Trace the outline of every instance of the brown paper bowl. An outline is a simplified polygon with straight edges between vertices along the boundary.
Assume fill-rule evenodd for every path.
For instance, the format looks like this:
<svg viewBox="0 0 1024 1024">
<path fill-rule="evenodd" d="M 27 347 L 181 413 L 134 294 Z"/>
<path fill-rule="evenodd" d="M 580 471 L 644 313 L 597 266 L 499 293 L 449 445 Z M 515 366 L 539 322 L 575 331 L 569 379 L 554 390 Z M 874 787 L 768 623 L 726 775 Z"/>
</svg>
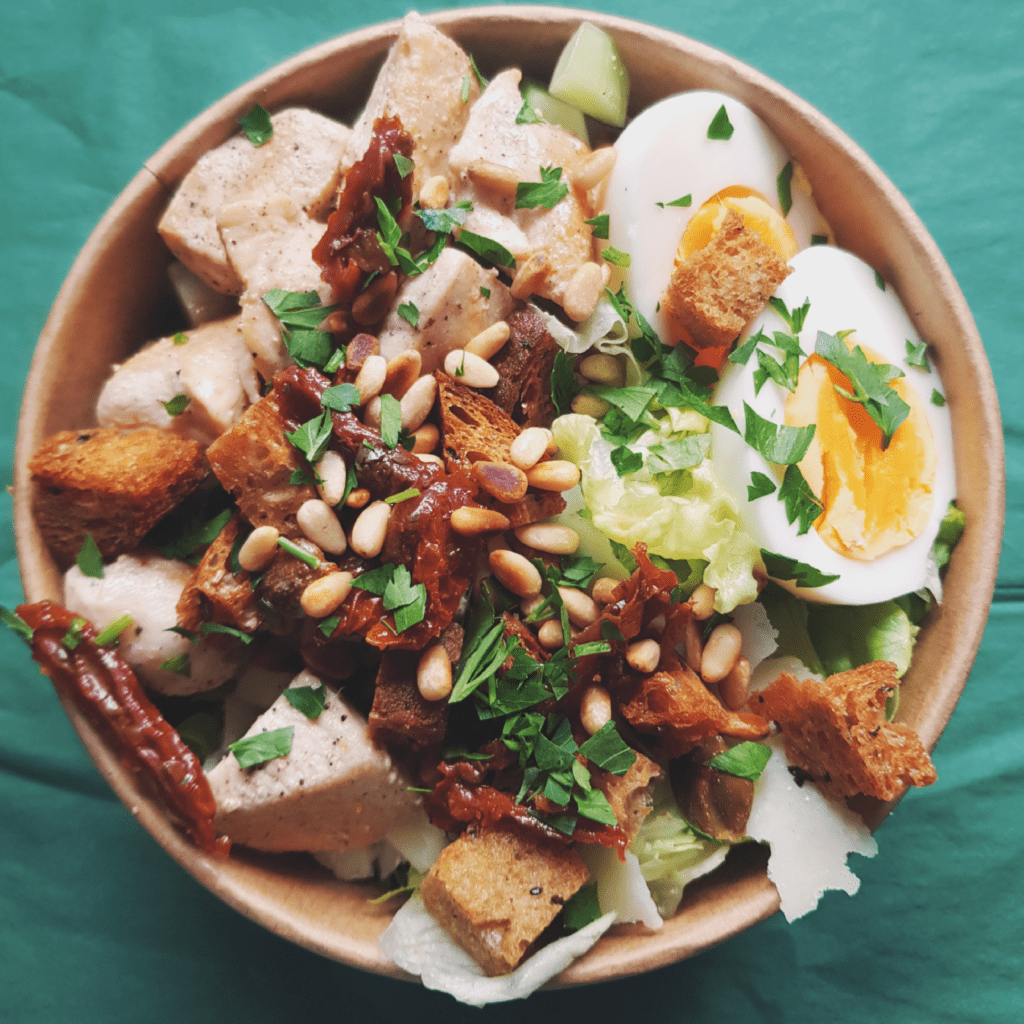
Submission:
<svg viewBox="0 0 1024 1024">
<path fill-rule="evenodd" d="M 584 15 L 613 35 L 632 77 L 631 113 L 679 90 L 710 87 L 733 95 L 757 112 L 806 171 L 840 244 L 865 259 L 896 287 L 921 336 L 931 344 L 952 415 L 959 501 L 968 525 L 948 571 L 945 603 L 922 634 L 903 691 L 899 717 L 933 747 L 956 704 L 979 646 L 996 577 L 1004 508 L 1003 449 L 996 394 L 982 345 L 963 296 L 931 237 L 898 191 L 860 149 L 816 110 L 762 74 L 716 50 L 666 31 L 611 16 Z M 257 101 L 273 111 L 289 104 L 308 105 L 352 123 L 399 26 L 394 22 L 346 35 L 305 52 L 236 90 L 187 125 L 150 159 L 104 216 L 76 260 L 47 321 L 32 363 L 19 425 L 15 475 L 15 521 L 22 576 L 28 600 L 60 599 L 60 576 L 31 519 L 28 460 L 46 436 L 57 430 L 92 424 L 95 399 L 111 365 L 147 340 L 176 328 L 165 272 L 169 259 L 155 226 L 172 190 L 200 155 L 235 132 L 239 118 Z M 275 932 L 328 957 L 378 973 L 406 977 L 379 952 L 375 941 L 390 919 L 390 910 L 368 904 L 369 886 L 335 882 L 306 856 L 268 856 L 237 849 L 225 863 L 202 855 L 171 826 L 160 807 L 139 792 L 132 777 L 71 706 L 64 708 L 103 776 L 144 827 L 197 880 L 241 912 Z M 555 983 L 580 984 L 641 972 L 685 958 L 773 914 L 780 902 L 765 872 L 766 853 L 754 847 L 735 849 L 724 867 L 689 887 L 678 914 L 657 933 L 638 926 L 617 926 Z M 486 74 L 516 63 L 543 82 L 584 12 L 551 8 L 499 7 L 435 14 L 429 19 L 473 53 Z M 873 804 L 867 814 L 877 824 L 891 808 Z M 79 384 L 72 391 L 60 385 L 69 377 Z"/>
</svg>

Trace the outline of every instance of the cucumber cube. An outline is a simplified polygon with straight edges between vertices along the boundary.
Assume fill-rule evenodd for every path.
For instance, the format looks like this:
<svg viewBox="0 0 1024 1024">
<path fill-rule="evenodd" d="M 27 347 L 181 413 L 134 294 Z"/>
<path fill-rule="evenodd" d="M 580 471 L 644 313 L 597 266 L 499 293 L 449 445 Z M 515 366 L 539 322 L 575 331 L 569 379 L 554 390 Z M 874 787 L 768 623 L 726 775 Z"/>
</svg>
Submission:
<svg viewBox="0 0 1024 1024">
<path fill-rule="evenodd" d="M 589 146 L 589 138 L 583 113 L 579 109 L 552 96 L 548 91 L 533 83 L 526 83 L 522 89 L 524 99 L 529 105 L 540 113 L 544 120 L 551 124 L 560 126 L 576 136 Z"/>
<path fill-rule="evenodd" d="M 583 21 L 561 53 L 550 83 L 551 95 L 610 125 L 621 127 L 625 124 L 629 86 L 628 73 L 611 38 L 603 31 L 591 23 Z"/>
</svg>

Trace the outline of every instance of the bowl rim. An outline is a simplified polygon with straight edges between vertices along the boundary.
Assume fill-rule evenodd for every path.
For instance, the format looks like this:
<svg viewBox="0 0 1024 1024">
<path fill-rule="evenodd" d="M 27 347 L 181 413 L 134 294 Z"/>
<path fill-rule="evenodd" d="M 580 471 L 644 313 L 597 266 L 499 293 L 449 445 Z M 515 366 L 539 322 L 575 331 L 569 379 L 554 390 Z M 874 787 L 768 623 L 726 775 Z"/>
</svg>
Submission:
<svg viewBox="0 0 1024 1024">
<path fill-rule="evenodd" d="M 942 666 L 942 699 L 929 706 L 914 724 L 927 748 L 933 749 L 963 690 L 982 636 L 995 584 L 1005 511 L 1005 481 L 1003 439 L 995 387 L 980 337 L 964 298 L 937 246 L 907 201 L 864 151 L 820 112 L 766 75 L 721 51 L 674 32 L 631 19 L 573 8 L 538 6 L 481 6 L 429 13 L 423 18 L 450 35 L 465 36 L 474 21 L 547 28 L 568 37 L 577 22 L 587 19 L 615 36 L 620 45 L 651 44 L 736 86 L 731 92 L 758 96 L 760 104 L 747 103 L 769 124 L 776 108 L 829 148 L 841 151 L 850 162 L 850 172 L 881 198 L 918 271 L 934 280 L 965 351 L 964 356 L 984 400 L 977 414 L 978 443 L 990 462 L 981 493 L 974 495 L 974 505 L 987 511 L 983 522 L 970 522 L 962 546 L 970 545 L 974 595 L 959 611 L 957 643 L 945 646 L 933 660 Z M 15 449 L 15 526 L 17 550 L 27 599 L 33 602 L 53 594 L 53 566 L 31 518 L 31 485 L 27 462 L 42 439 L 40 412 L 54 383 L 52 358 L 65 327 L 79 308 L 82 293 L 96 260 L 116 241 L 123 218 L 143 204 L 165 200 L 198 155 L 232 135 L 239 118 L 257 101 L 274 109 L 297 81 L 314 75 L 319 64 L 345 51 L 375 58 L 387 52 L 401 25 L 398 19 L 342 35 L 303 51 L 234 89 L 184 126 L 150 157 L 104 215 L 77 256 L 46 321 L 29 371 Z M 134 816 L 187 872 L 231 906 L 275 933 L 330 958 L 380 974 L 410 979 L 377 949 L 373 928 L 355 936 L 316 923 L 306 908 L 280 904 L 280 891 L 256 885 L 267 873 L 256 863 L 256 875 L 202 855 L 173 827 L 160 807 L 138 790 L 134 780 L 72 705 L 61 703 L 103 777 Z M 679 915 L 656 933 L 637 926 L 621 926 L 556 978 L 553 986 L 582 984 L 631 975 L 686 958 L 772 915 L 779 907 L 779 898 L 764 869 L 765 858 L 749 852 L 735 877 L 722 884 L 699 881 L 689 888 Z M 867 817 L 874 828 L 894 804 L 870 807 Z M 880 267 L 900 292 L 901 266 Z M 958 547 L 954 561 L 967 558 Z"/>
</svg>

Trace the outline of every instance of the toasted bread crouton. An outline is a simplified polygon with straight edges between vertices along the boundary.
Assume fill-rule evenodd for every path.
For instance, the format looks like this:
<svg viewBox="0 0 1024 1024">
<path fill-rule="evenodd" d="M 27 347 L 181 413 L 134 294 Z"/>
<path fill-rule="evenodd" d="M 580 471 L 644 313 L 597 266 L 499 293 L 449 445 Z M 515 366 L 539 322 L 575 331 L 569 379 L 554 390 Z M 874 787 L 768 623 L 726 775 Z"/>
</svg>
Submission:
<svg viewBox="0 0 1024 1024">
<path fill-rule="evenodd" d="M 543 930 L 550 924 L 567 900 L 587 882 L 590 873 L 577 852 L 567 846 L 509 823 L 479 832 L 467 831 L 443 850 L 421 885 L 420 893 L 426 908 L 457 944 L 476 960 L 488 976 L 507 974 L 514 969 Z"/>
<path fill-rule="evenodd" d="M 250 583 L 250 574 L 243 569 L 236 575 L 230 568 L 230 555 L 239 532 L 240 517 L 235 513 L 208 548 L 185 586 L 177 603 L 177 625 L 192 631 L 198 631 L 202 622 L 213 622 L 239 629 L 248 633 L 254 632 L 260 625 L 261 617 Z"/>
<path fill-rule="evenodd" d="M 823 683 L 809 678 L 801 682 L 787 672 L 751 698 L 751 706 L 759 715 L 778 722 L 782 730 L 787 758 L 810 776 L 827 796 L 837 800 L 860 793 L 887 801 L 901 796 L 909 786 L 924 786 L 936 781 L 936 771 L 918 736 L 909 727 L 885 721 L 885 702 L 899 684 L 895 666 L 888 662 L 873 662 L 829 677 Z"/>
<path fill-rule="evenodd" d="M 285 426 L 275 397 L 272 392 L 250 407 L 232 429 L 220 436 L 206 451 L 209 463 L 222 486 L 233 494 L 243 516 L 255 527 L 266 525 L 273 526 L 285 537 L 296 539 L 303 536 L 296 522 L 296 513 L 304 502 L 318 496 L 312 484 L 290 484 L 292 473 L 305 467 L 300 453 L 285 437 Z"/>
<path fill-rule="evenodd" d="M 439 371 L 435 375 L 438 385 L 438 394 L 441 413 L 442 446 L 449 472 L 454 468 L 470 469 L 473 463 L 481 461 L 511 464 L 510 446 L 521 431 L 508 415 L 477 389 L 471 388 Z"/>
<path fill-rule="evenodd" d="M 624 775 L 620 776 L 591 765 L 591 783 L 603 792 L 630 844 L 653 806 L 653 781 L 663 775 L 661 768 L 653 761 L 635 750 L 636 759 Z"/>
<path fill-rule="evenodd" d="M 381 839 L 393 827 L 409 818 L 420 821 L 422 814 L 419 796 L 408 791 L 411 781 L 368 736 L 365 719 L 339 695 L 327 687 L 325 708 L 317 718 L 309 719 L 282 695 L 250 728 L 245 736 L 292 728 L 290 753 L 249 768 L 242 768 L 233 754 L 227 754 L 207 776 L 217 804 L 216 821 L 218 832 L 245 846 L 270 851 L 364 848 Z M 291 686 L 317 688 L 321 682 L 306 671 L 297 676 Z"/>
<path fill-rule="evenodd" d="M 376 742 L 392 742 L 419 750 L 443 742 L 448 718 L 448 700 L 427 701 L 420 693 L 417 684 L 417 668 L 424 651 L 386 650 L 382 655 L 376 683 L 372 708 L 368 719 L 370 734 Z M 457 664 L 461 655 L 464 632 L 460 625 L 452 623 L 442 633 L 440 641 L 453 666 Z"/>
<path fill-rule="evenodd" d="M 343 168 L 342 156 L 351 132 L 346 126 L 307 109 L 289 108 L 272 115 L 273 137 L 257 148 L 246 138 L 237 136 L 202 156 L 183 180 L 158 225 L 161 236 L 180 261 L 219 292 L 239 294 L 245 285 L 229 262 L 215 222 L 221 208 L 244 199 L 265 199 L 281 191 L 287 194 L 313 219 L 326 216 Z"/>
<path fill-rule="evenodd" d="M 671 330 L 670 343 L 684 342 L 698 349 L 730 345 L 750 321 L 764 309 L 770 297 L 792 270 L 753 230 L 744 227 L 743 218 L 737 211 L 729 210 L 716 234 L 708 244 L 685 260 L 676 261 L 668 287 L 661 299 L 661 307 Z"/>
<path fill-rule="evenodd" d="M 508 341 L 490 361 L 501 377 L 493 390 L 493 401 L 522 428 L 533 426 L 548 426 L 557 414 L 551 396 L 551 377 L 558 346 L 540 317 L 530 309 L 517 310 L 507 317 L 510 334 Z"/>
<path fill-rule="evenodd" d="M 75 431 L 62 431 L 50 437 L 28 463 L 34 483 L 33 510 L 36 524 L 62 569 L 73 563 L 87 534 L 92 534 L 103 557 L 108 560 L 135 548 L 147 532 L 165 515 L 196 488 L 209 473 L 200 444 L 157 429 L 125 430 L 114 428 L 92 428 Z"/>
<path fill-rule="evenodd" d="M 547 520 L 560 514 L 566 507 L 566 501 L 560 492 L 528 490 L 524 496 L 516 503 L 493 502 L 491 508 L 505 515 L 509 519 L 511 528 L 515 529 L 536 522 Z"/>
</svg>

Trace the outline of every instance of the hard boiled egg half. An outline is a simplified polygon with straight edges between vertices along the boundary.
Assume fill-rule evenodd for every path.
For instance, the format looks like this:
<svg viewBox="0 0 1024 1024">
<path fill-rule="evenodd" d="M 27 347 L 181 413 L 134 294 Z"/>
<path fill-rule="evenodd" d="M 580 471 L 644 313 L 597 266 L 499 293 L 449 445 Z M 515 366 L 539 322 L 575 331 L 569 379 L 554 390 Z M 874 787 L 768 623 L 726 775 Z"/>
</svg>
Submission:
<svg viewBox="0 0 1024 1024">
<path fill-rule="evenodd" d="M 779 579 L 783 586 L 807 600 L 856 605 L 881 602 L 936 582 L 930 554 L 941 521 L 955 493 L 951 424 L 938 374 L 907 362 L 907 342 L 917 345 L 917 334 L 894 292 L 880 288 L 874 270 L 850 253 L 822 244 L 798 253 L 790 262 L 793 271 L 776 293 L 790 311 L 809 300 L 809 309 L 798 338 L 802 352 L 799 381 L 793 394 L 770 378 L 755 389 L 756 357 L 741 365 L 726 361 L 716 393 L 716 404 L 729 406 L 741 435 L 715 424 L 711 449 L 717 475 L 738 503 L 742 526 L 763 549 L 798 561 L 839 579 L 814 589 Z M 748 486 L 757 472 L 780 484 L 784 468 L 769 464 L 756 448 L 744 442 L 745 404 L 771 423 L 798 426 L 815 425 L 815 438 L 798 466 L 823 508 L 813 527 L 800 536 L 797 524 L 790 524 L 777 492 L 748 501 Z M 883 450 L 881 430 L 861 405 L 842 395 L 852 390 L 846 377 L 814 352 L 819 330 L 835 337 L 846 330 L 846 348 L 860 347 L 870 362 L 891 364 L 904 374 L 890 382 L 911 410 Z M 790 334 L 789 324 L 771 307 L 749 326 L 739 343 L 758 331 L 773 339 L 775 330 Z M 765 351 L 781 363 L 785 353 L 769 345 Z"/>
<path fill-rule="evenodd" d="M 629 254 L 632 262 L 626 274 L 626 287 L 632 303 L 666 342 L 673 341 L 666 319 L 659 313 L 659 303 L 678 255 L 683 260 L 702 247 L 714 236 L 729 207 L 743 214 L 745 225 L 755 230 L 785 261 L 811 244 L 812 234 L 829 236 L 829 230 L 816 207 L 805 179 L 764 124 L 742 103 L 717 91 L 695 91 L 674 95 L 646 109 L 629 124 L 616 142 L 617 159 L 606 188 L 604 208 L 609 215 L 609 244 Z M 717 117 L 723 126 L 722 109 L 732 130 L 729 138 L 709 138 L 709 130 Z M 780 199 L 780 176 L 787 180 L 792 206 L 784 216 Z"/>
</svg>

